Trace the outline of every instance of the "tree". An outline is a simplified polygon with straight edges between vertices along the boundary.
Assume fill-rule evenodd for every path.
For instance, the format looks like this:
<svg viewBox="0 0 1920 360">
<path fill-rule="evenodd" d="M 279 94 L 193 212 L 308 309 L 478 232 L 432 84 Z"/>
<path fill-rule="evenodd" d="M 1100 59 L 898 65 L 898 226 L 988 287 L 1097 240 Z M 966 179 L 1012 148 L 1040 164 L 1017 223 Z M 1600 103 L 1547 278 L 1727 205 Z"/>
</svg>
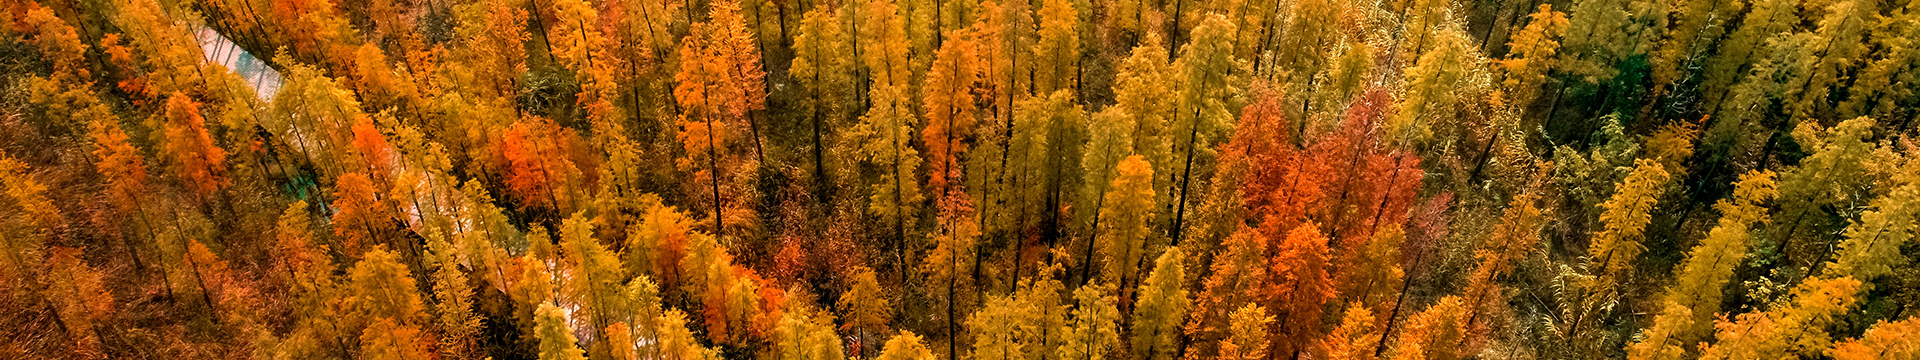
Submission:
<svg viewBox="0 0 1920 360">
<path fill-rule="evenodd" d="M 1220 344 L 1220 359 L 1248 360 L 1261 358 L 1267 352 L 1269 323 L 1274 322 L 1275 318 L 1267 314 L 1266 309 L 1256 304 L 1250 304 L 1233 312 L 1231 316 L 1231 328 L 1229 337 Z"/>
<path fill-rule="evenodd" d="M 1133 328 L 1131 345 L 1135 359 L 1165 360 L 1174 358 L 1178 342 L 1180 327 L 1190 301 L 1184 288 L 1184 256 L 1179 247 L 1169 247 L 1155 262 L 1156 266 L 1149 277 L 1140 286 L 1139 297 L 1131 318 Z"/>
<path fill-rule="evenodd" d="M 625 297 L 626 287 L 624 282 L 627 277 L 621 262 L 593 236 L 592 226 L 585 217 L 584 212 L 577 212 L 561 225 L 560 249 L 566 256 L 566 266 L 569 276 L 566 285 L 569 296 L 583 306 L 575 314 L 583 314 L 594 330 L 600 330 L 616 322 L 626 321 L 619 315 L 631 312 Z"/>
<path fill-rule="evenodd" d="M 383 360 L 427 360 L 435 358 L 430 344 L 419 339 L 423 334 L 419 328 L 407 325 L 401 325 L 392 319 L 378 318 L 366 327 L 360 336 L 362 340 L 360 354 L 363 358 Z"/>
<path fill-rule="evenodd" d="M 585 360 L 584 351 L 575 346 L 576 341 L 571 330 L 566 324 L 566 318 L 561 309 L 551 304 L 541 304 L 537 313 L 539 318 L 536 336 L 539 340 L 539 359 L 544 360 Z"/>
<path fill-rule="evenodd" d="M 1291 356 L 1306 350 L 1312 339 L 1319 338 L 1320 321 L 1323 305 L 1337 297 L 1327 270 L 1329 266 L 1327 238 L 1319 232 L 1316 226 L 1304 225 L 1290 230 L 1273 251 L 1278 251 L 1269 261 L 1270 281 L 1260 293 L 1279 315 L 1275 346 L 1270 347 L 1271 356 Z M 1279 234 L 1269 233 L 1265 236 L 1276 236 Z"/>
<path fill-rule="evenodd" d="M 505 181 L 522 209 L 539 208 L 549 209 L 559 213 L 569 213 L 581 200 L 577 190 L 585 184 L 582 173 L 572 157 L 576 152 L 576 135 L 573 130 L 561 127 L 551 120 L 535 116 L 527 116 L 516 122 L 501 135 L 499 146 L 501 159 L 506 162 Z"/>
<path fill-rule="evenodd" d="M 908 331 L 903 331 L 885 343 L 884 349 L 876 359 L 881 360 L 931 360 L 935 358 L 920 336 Z"/>
<path fill-rule="evenodd" d="M 175 92 L 168 98 L 166 112 L 166 125 L 167 153 L 177 174 L 203 199 L 227 184 L 225 158 L 227 152 L 216 144 L 205 127 L 205 120 L 201 117 L 198 102 L 190 99 L 183 93 Z"/>
<path fill-rule="evenodd" d="M 1154 217 L 1153 168 L 1139 155 L 1131 155 L 1118 165 L 1118 173 L 1104 198 L 1101 213 L 1110 215 L 1100 220 L 1100 232 L 1106 234 L 1104 245 L 1100 247 L 1104 265 L 1102 274 L 1104 278 L 1123 288 L 1130 287 L 1129 278 L 1138 272 L 1138 267 L 1147 250 L 1147 241 L 1151 221 Z"/>
<path fill-rule="evenodd" d="M 1231 114 L 1243 92 L 1238 85 L 1241 65 L 1233 55 L 1232 35 L 1235 31 L 1234 25 L 1221 15 L 1209 15 L 1194 31 L 1191 43 L 1181 48 L 1179 58 L 1174 65 L 1177 82 L 1170 129 L 1181 160 L 1178 190 L 1172 226 L 1171 243 L 1177 245 L 1181 241 L 1187 202 L 1192 202 L 1188 195 L 1196 176 L 1204 177 L 1205 172 L 1195 174 L 1196 160 L 1202 164 L 1214 156 L 1211 144 L 1228 131 Z"/>
<path fill-rule="evenodd" d="M 892 306 L 884 295 L 873 270 L 864 266 L 851 271 L 848 291 L 842 294 L 836 305 L 843 320 L 842 329 L 856 331 L 856 345 L 867 343 L 870 334 L 883 332 L 891 318 Z M 860 356 L 865 351 L 856 351 L 854 356 Z M 888 345 L 892 345 L 891 340 Z"/>
<path fill-rule="evenodd" d="M 853 71 L 856 59 L 839 55 L 852 52 L 850 42 L 838 23 L 839 13 L 827 3 L 821 3 L 804 14 L 792 43 L 794 58 L 789 67 L 789 76 L 807 91 L 804 107 L 811 120 L 812 142 L 816 181 L 824 183 L 829 179 L 825 165 L 828 145 L 825 129 L 838 126 L 851 110 L 855 83 Z M 928 116 L 936 116 L 932 110 Z"/>
<path fill-rule="evenodd" d="M 1458 345 L 1465 341 L 1467 307 L 1458 296 L 1449 296 L 1440 299 L 1437 303 L 1410 318 L 1407 327 L 1399 336 L 1393 359 L 1410 359 L 1454 360 L 1470 354 L 1463 353 Z"/>
<path fill-rule="evenodd" d="M 357 316 L 358 324 L 369 324 L 381 319 L 387 319 L 404 326 L 416 326 L 427 320 L 426 308 L 418 291 L 418 287 L 407 266 L 398 262 L 398 256 L 384 249 L 374 249 L 348 271 L 347 293 L 353 297 L 353 314 Z"/>
<path fill-rule="evenodd" d="M 973 132 L 976 104 L 972 93 L 975 86 L 980 80 L 980 71 L 974 63 L 979 56 L 972 39 L 964 32 L 956 31 L 942 45 L 928 73 L 923 96 L 923 105 L 928 121 L 921 133 L 921 141 L 926 146 L 929 159 L 929 184 L 936 194 L 946 194 L 950 179 L 957 179 L 961 177 L 959 157 L 966 152 L 965 135 Z"/>
<path fill-rule="evenodd" d="M 93 353 L 104 350 L 100 348 L 100 339 L 96 334 L 95 326 L 108 318 L 113 310 L 113 298 L 103 285 L 104 275 L 78 258 L 81 249 L 61 247 L 49 248 L 44 273 L 49 277 L 45 279 L 47 286 L 45 295 L 53 305 L 61 326 L 65 328 L 69 337 L 82 351 Z"/>
<path fill-rule="evenodd" d="M 1594 235 L 1587 254 L 1595 277 L 1585 283 L 1590 305 L 1610 300 L 1623 288 L 1622 283 L 1645 247 L 1641 242 L 1644 228 L 1651 222 L 1650 212 L 1658 200 L 1658 196 L 1672 178 L 1654 159 L 1638 159 L 1633 171 L 1617 189 L 1615 195 L 1602 205 L 1603 211 L 1600 217 L 1604 229 Z"/>
<path fill-rule="evenodd" d="M 1268 282 L 1267 252 L 1273 237 L 1263 234 L 1268 231 L 1278 232 L 1270 228 L 1279 226 L 1277 222 L 1265 222 L 1260 229 L 1240 225 L 1236 231 L 1223 240 L 1222 249 L 1214 256 L 1208 277 L 1203 281 L 1204 289 L 1192 302 L 1190 318 L 1183 329 L 1184 334 L 1191 343 L 1185 355 L 1194 358 L 1205 358 L 1218 353 L 1217 345 L 1222 343 L 1231 333 L 1231 312 L 1255 301 L 1255 293 Z"/>
<path fill-rule="evenodd" d="M 826 312 L 813 310 L 810 306 L 802 305 L 784 312 L 775 331 L 773 348 L 774 358 L 782 360 L 841 360 L 847 358 L 842 351 L 841 340 L 834 330 L 832 315 Z"/>
<path fill-rule="evenodd" d="M 1836 345 L 1826 353 L 1837 360 L 1858 360 L 1896 358 L 1911 358 L 1920 355 L 1920 343 L 1915 339 L 1920 339 L 1920 321 L 1910 317 L 1904 320 L 1889 322 L 1883 320 L 1873 325 L 1859 338 L 1849 340 Z"/>
<path fill-rule="evenodd" d="M 345 243 L 342 250 L 348 255 L 358 257 L 376 243 L 386 243 L 390 232 L 394 231 L 391 209 L 378 195 L 378 190 L 366 174 L 354 172 L 341 175 L 335 182 L 335 200 L 332 206 L 339 211 L 333 220 L 335 233 L 343 239 Z"/>
<path fill-rule="evenodd" d="M 1340 323 L 1329 335 L 1316 343 L 1316 352 L 1323 358 L 1333 360 L 1369 360 L 1376 359 L 1374 347 L 1381 336 L 1374 328 L 1376 322 L 1372 311 L 1362 304 L 1355 303 L 1347 307 Z"/>
<path fill-rule="evenodd" d="M 1085 285 L 1073 292 L 1076 305 L 1072 313 L 1072 319 L 1065 331 L 1065 342 L 1059 347 L 1058 358 L 1076 360 L 1095 360 L 1107 358 L 1119 344 L 1119 325 L 1121 320 L 1119 311 L 1116 307 L 1112 284 Z"/>
<path fill-rule="evenodd" d="M 1034 90 L 1036 94 L 1050 94 L 1058 90 L 1077 90 L 1079 85 L 1079 62 L 1081 58 L 1081 45 L 1079 25 L 1080 21 L 1073 3 L 1068 0 L 1048 0 L 1043 2 L 1037 14 L 1040 18 L 1036 41 L 1032 50 L 1035 56 L 1034 77 Z"/>
<path fill-rule="evenodd" d="M 95 148 L 92 154 L 96 158 L 95 167 L 108 183 L 107 199 L 121 215 L 136 215 L 140 225 L 150 237 L 156 234 L 155 226 L 147 215 L 142 199 L 146 198 L 148 189 L 148 175 L 144 159 L 137 148 L 129 143 L 129 137 L 120 127 L 116 117 L 95 118 L 90 125 L 89 136 L 93 139 Z M 122 240 L 137 269 L 145 269 L 129 236 L 122 236 Z"/>
<path fill-rule="evenodd" d="M 1755 171 L 1741 176 L 1732 196 L 1717 203 L 1715 207 L 1722 212 L 1722 217 L 1706 238 L 1693 247 L 1674 275 L 1676 282 L 1667 288 L 1663 297 L 1665 305 L 1654 318 L 1652 326 L 1644 332 L 1646 336 L 1628 348 L 1629 356 L 1638 359 L 1677 359 L 1685 357 L 1688 347 L 1712 332 L 1709 326 L 1721 305 L 1721 289 L 1733 278 L 1735 267 L 1746 255 L 1752 224 L 1768 220 L 1764 204 L 1777 194 L 1771 171 Z"/>
<path fill-rule="evenodd" d="M 1801 283 L 1793 288 L 1790 297 L 1764 311 L 1741 314 L 1733 319 L 1722 318 L 1716 324 L 1715 342 L 1703 347 L 1701 360 L 1777 358 L 1792 356 L 1810 357 L 1819 355 L 1831 347 L 1831 340 L 1825 329 L 1841 314 L 1858 302 L 1856 295 L 1862 283 L 1850 277 L 1830 278 L 1815 277 Z"/>
<path fill-rule="evenodd" d="M 869 181 L 868 211 L 878 217 L 882 226 L 891 226 L 896 239 L 894 244 L 903 284 L 905 274 L 907 233 L 911 225 L 917 223 L 916 209 L 923 200 L 917 174 L 921 160 L 919 153 L 909 145 L 916 118 L 911 108 L 905 86 L 882 85 L 874 88 L 873 105 L 850 134 L 856 144 L 860 144 L 858 154 L 863 163 L 870 167 L 879 169 L 879 176 Z"/>
<path fill-rule="evenodd" d="M 1430 124 L 1444 124 L 1446 119 L 1434 117 L 1449 115 L 1456 101 L 1455 92 L 1467 75 L 1466 69 L 1468 61 L 1463 36 L 1455 31 L 1435 31 L 1432 48 L 1419 54 L 1416 65 L 1406 70 L 1407 83 L 1404 97 L 1397 105 L 1393 115 L 1386 127 L 1384 136 L 1389 144 L 1402 145 L 1423 145 L 1432 135 Z"/>
<path fill-rule="evenodd" d="M 1496 62 L 1504 71 L 1502 83 L 1507 89 L 1511 104 L 1523 107 L 1527 106 L 1537 97 L 1541 87 L 1547 83 L 1547 77 L 1555 66 L 1560 46 L 1559 38 L 1565 33 L 1569 23 L 1566 13 L 1552 10 L 1551 4 L 1541 4 L 1536 12 L 1528 16 L 1531 20 L 1525 27 L 1511 35 L 1508 46 L 1508 58 Z"/>
</svg>

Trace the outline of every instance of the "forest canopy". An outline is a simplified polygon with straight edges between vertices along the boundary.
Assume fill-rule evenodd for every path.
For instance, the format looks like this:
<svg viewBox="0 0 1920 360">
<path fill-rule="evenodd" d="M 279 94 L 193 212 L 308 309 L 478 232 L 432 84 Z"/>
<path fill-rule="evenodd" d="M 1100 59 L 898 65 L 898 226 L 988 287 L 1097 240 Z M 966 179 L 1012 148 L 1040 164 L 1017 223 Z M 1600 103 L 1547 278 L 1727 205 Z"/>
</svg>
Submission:
<svg viewBox="0 0 1920 360">
<path fill-rule="evenodd" d="M 0 359 L 1184 360 L 1739 359 L 1920 359 L 1920 151 L 1912 137 L 1920 125 L 1920 16 L 1911 0 L 340 0 L 0 0 L 0 313 Z"/>
</svg>

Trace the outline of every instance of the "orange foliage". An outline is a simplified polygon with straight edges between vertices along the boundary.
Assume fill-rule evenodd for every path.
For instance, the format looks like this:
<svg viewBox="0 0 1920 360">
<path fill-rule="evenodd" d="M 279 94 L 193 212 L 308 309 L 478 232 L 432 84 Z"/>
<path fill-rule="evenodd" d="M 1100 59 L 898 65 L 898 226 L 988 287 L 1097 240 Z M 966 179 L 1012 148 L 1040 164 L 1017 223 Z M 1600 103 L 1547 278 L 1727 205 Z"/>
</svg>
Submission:
<svg viewBox="0 0 1920 360">
<path fill-rule="evenodd" d="M 171 157 L 176 170 L 188 183 L 189 187 L 202 196 L 208 196 L 227 184 L 225 159 L 226 151 L 217 145 L 205 127 L 205 121 L 199 110 L 200 104 L 179 92 L 174 92 L 169 99 L 165 115 L 167 120 L 166 128 L 167 152 Z"/>
</svg>

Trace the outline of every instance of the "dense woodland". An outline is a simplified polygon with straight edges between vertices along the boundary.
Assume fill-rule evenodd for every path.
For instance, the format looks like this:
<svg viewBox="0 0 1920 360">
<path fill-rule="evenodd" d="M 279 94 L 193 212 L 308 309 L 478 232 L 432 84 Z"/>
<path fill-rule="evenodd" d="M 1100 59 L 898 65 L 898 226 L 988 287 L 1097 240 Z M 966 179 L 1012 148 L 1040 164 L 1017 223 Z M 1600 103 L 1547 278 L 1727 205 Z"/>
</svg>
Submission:
<svg viewBox="0 0 1920 360">
<path fill-rule="evenodd" d="M 1920 12 L 1902 0 L 340 0 L 0 0 L 0 333 L 0 358 L 827 360 L 1770 359 L 1920 359 L 1920 241 L 1912 241 L 1919 212 Z M 231 49 L 202 46 L 222 36 L 267 62 L 279 83 L 227 69 Z"/>
</svg>

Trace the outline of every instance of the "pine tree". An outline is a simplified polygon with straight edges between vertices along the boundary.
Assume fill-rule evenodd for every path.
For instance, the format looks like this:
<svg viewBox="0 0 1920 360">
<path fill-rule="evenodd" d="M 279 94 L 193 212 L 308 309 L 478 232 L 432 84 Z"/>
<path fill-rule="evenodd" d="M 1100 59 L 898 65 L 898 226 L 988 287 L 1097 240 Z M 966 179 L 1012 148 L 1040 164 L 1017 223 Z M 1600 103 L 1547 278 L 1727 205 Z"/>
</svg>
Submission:
<svg viewBox="0 0 1920 360">
<path fill-rule="evenodd" d="M 1190 301 L 1184 288 L 1184 256 L 1179 247 L 1169 247 L 1155 262 L 1156 266 L 1149 277 L 1141 284 L 1138 299 L 1131 318 L 1133 328 L 1131 345 L 1134 359 L 1166 360 L 1174 358 L 1178 346 L 1179 330 Z"/>
</svg>

